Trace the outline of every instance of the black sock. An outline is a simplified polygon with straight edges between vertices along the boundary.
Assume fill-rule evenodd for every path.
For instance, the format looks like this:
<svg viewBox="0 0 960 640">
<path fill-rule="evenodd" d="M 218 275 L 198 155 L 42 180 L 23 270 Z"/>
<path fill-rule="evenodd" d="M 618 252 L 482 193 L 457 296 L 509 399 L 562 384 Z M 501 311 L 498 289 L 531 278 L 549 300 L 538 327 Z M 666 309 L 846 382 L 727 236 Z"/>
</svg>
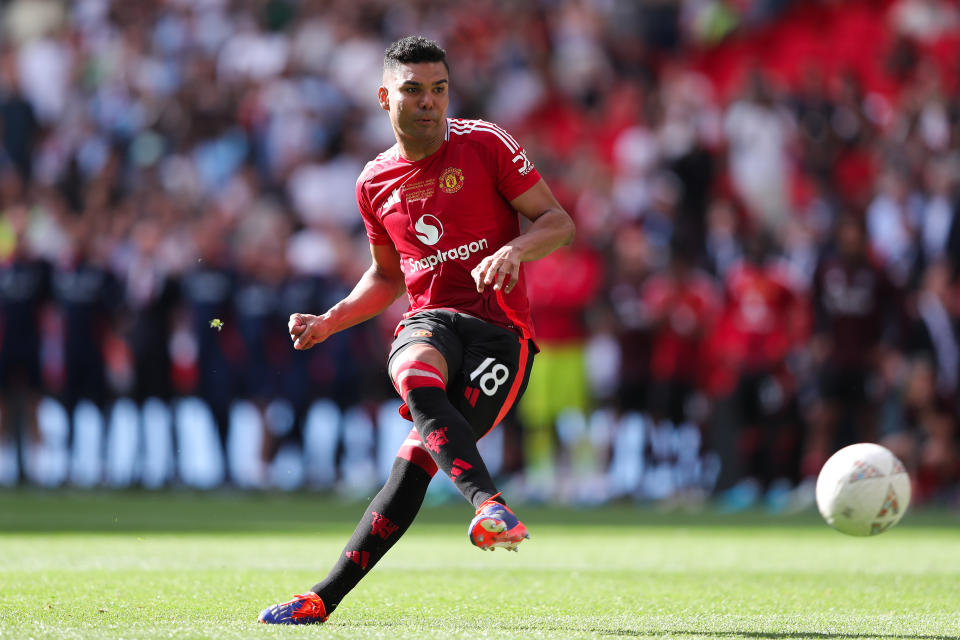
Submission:
<svg viewBox="0 0 960 640">
<path fill-rule="evenodd" d="M 477 449 L 475 434 L 465 417 L 451 404 L 444 389 L 430 386 L 411 389 L 405 399 L 424 447 L 437 465 L 453 482 L 462 495 L 476 507 L 497 493 L 494 483 Z"/>
<path fill-rule="evenodd" d="M 396 458 L 388 481 L 371 502 L 340 557 L 326 578 L 310 589 L 322 598 L 328 614 L 332 612 L 348 592 L 352 590 L 403 534 L 414 520 L 422 504 L 432 476 L 415 464 L 401 458 Z"/>
</svg>

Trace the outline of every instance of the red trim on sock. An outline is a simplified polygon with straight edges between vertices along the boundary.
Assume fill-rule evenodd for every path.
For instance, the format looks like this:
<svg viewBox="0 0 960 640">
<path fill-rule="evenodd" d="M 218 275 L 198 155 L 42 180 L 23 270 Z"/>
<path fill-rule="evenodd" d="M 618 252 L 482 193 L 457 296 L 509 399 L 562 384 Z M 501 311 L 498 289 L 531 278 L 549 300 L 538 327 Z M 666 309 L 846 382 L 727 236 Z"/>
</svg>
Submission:
<svg viewBox="0 0 960 640">
<path fill-rule="evenodd" d="M 412 368 L 423 370 L 434 374 L 442 379 L 443 377 L 441 371 L 435 367 L 426 363 L 414 360 L 412 360 L 399 365 L 395 375 Z"/>
<path fill-rule="evenodd" d="M 434 387 L 442 389 L 446 388 L 442 373 L 434 367 L 428 364 L 416 361 L 411 361 L 403 364 L 398 367 L 393 377 L 394 385 L 401 397 L 405 400 L 409 391 L 415 388 Z"/>
<path fill-rule="evenodd" d="M 397 453 L 397 457 L 404 459 L 418 466 L 432 476 L 436 474 L 438 467 L 427 451 L 420 446 L 406 444 L 401 446 Z"/>
</svg>

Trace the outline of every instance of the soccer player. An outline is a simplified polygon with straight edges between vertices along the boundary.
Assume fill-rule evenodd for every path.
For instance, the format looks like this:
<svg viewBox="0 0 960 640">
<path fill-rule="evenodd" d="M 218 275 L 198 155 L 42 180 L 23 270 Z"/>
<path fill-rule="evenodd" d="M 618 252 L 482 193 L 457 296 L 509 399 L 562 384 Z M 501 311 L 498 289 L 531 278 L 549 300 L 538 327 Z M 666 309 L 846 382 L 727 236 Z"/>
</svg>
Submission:
<svg viewBox="0 0 960 640">
<path fill-rule="evenodd" d="M 450 78 L 444 50 L 431 40 L 409 36 L 391 45 L 384 54 L 383 86 L 378 89 L 379 105 L 388 112 L 397 143 L 368 164 L 357 181 L 356 194 L 370 243 L 373 263 L 350 294 L 323 315 L 292 314 L 288 327 L 295 349 L 308 349 L 333 334 L 379 314 L 406 290 L 410 307 L 396 331 L 387 369 L 404 403 L 400 411 L 415 424 L 399 451 L 387 483 L 371 502 L 347 546 L 328 576 L 305 594 L 264 610 L 258 619 L 267 624 L 321 623 L 414 521 L 432 476 L 441 469 L 477 511 L 467 530 L 470 541 L 483 550 L 501 547 L 514 551 L 529 533 L 500 497 L 475 443 L 499 422 L 525 389 L 535 349 L 521 263 L 539 258 L 572 241 L 574 226 L 516 140 L 501 128 L 485 121 L 447 118 Z M 518 212 L 532 223 L 521 233 Z"/>
</svg>

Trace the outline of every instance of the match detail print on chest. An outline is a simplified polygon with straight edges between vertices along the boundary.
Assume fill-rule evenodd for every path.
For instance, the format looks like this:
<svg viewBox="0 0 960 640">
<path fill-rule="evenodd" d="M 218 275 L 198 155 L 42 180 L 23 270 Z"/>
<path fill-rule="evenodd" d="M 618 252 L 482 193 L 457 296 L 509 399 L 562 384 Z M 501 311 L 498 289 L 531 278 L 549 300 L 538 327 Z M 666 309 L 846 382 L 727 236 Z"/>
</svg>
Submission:
<svg viewBox="0 0 960 640">
<path fill-rule="evenodd" d="M 402 205 L 411 214 L 433 206 L 437 205 L 435 196 L 445 197 L 456 194 L 461 190 L 465 181 L 463 170 L 455 166 L 449 166 L 441 171 L 431 171 L 414 175 L 400 186 L 398 195 Z M 444 205 L 449 206 L 445 201 Z"/>
<path fill-rule="evenodd" d="M 421 175 L 405 183 L 402 187 L 403 198 L 407 203 L 425 200 L 433 196 L 436 190 L 436 177 L 424 177 Z"/>
<path fill-rule="evenodd" d="M 463 170 L 455 166 L 449 166 L 441 171 L 439 175 L 431 171 L 429 176 L 419 175 L 415 176 L 403 184 L 402 189 L 403 199 L 408 202 L 427 200 L 436 194 L 438 189 L 447 195 L 452 195 L 461 190 L 465 181 Z"/>
</svg>

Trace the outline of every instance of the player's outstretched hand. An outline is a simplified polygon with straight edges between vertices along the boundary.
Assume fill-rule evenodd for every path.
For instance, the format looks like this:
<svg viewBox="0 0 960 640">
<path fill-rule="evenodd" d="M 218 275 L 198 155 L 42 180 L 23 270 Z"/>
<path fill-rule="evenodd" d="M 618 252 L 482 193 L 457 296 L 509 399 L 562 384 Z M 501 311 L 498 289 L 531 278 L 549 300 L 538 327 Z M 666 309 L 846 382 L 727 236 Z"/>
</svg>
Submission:
<svg viewBox="0 0 960 640">
<path fill-rule="evenodd" d="M 509 245 L 505 245 L 492 254 L 482 259 L 480 263 L 473 269 L 472 274 L 477 286 L 477 291 L 482 293 L 486 287 L 492 285 L 495 291 L 503 289 L 504 293 L 510 293 L 517 283 L 519 278 L 520 262 L 519 251 Z"/>
<path fill-rule="evenodd" d="M 325 319 L 321 316 L 299 313 L 290 314 L 288 329 L 295 349 L 304 350 L 322 342 L 329 336 L 329 331 L 325 325 Z"/>
</svg>

